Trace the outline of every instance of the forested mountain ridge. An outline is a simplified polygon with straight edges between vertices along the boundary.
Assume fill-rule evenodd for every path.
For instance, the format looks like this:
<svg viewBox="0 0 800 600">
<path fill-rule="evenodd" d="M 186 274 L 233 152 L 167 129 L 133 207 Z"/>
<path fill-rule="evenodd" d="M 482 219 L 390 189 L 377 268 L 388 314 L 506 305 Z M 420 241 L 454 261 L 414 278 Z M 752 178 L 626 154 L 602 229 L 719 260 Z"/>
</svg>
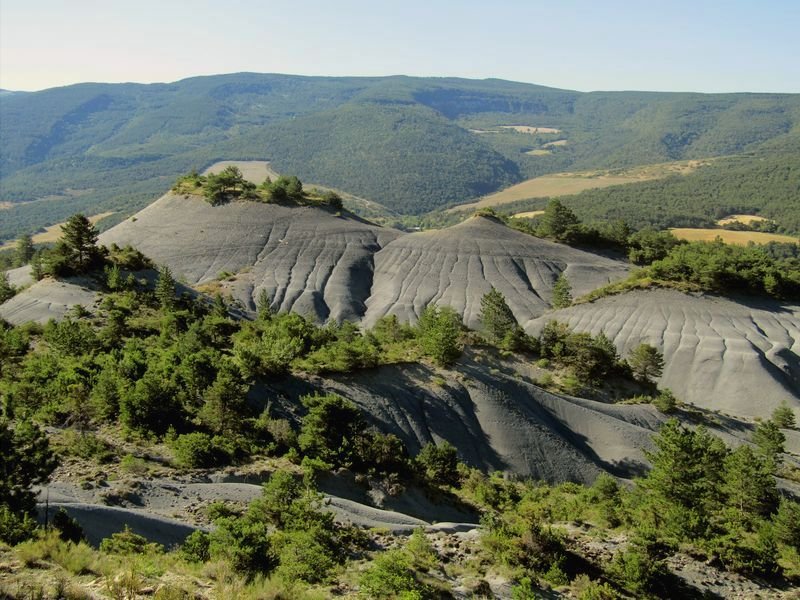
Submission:
<svg viewBox="0 0 800 600">
<path fill-rule="evenodd" d="M 4 214 L 0 238 L 10 238 L 80 210 L 130 210 L 143 207 L 179 174 L 221 159 L 269 159 L 278 171 L 296 173 L 304 180 L 345 189 L 405 214 L 416 214 L 479 196 L 532 176 L 572 169 L 611 168 L 686 158 L 699 158 L 760 150 L 781 154 L 795 148 L 800 117 L 800 96 L 788 94 L 723 94 L 608 92 L 583 93 L 498 80 L 405 77 L 337 78 L 242 73 L 188 79 L 168 84 L 82 84 L 22 94 L 4 94 L 0 98 L 0 200 L 16 204 Z M 514 130 L 504 126 L 527 126 L 529 130 Z"/>
</svg>

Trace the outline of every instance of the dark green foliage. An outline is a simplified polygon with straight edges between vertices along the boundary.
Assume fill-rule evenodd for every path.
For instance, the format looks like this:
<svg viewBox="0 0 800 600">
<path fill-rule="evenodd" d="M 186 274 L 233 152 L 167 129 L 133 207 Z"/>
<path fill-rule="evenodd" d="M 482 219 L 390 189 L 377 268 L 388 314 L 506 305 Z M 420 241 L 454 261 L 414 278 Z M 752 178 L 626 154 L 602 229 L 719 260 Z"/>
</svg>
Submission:
<svg viewBox="0 0 800 600">
<path fill-rule="evenodd" d="M 0 272 L 0 304 L 10 299 L 15 295 L 16 291 L 9 283 L 8 277 L 5 272 Z"/>
<path fill-rule="evenodd" d="M 174 307 L 176 300 L 176 283 L 168 266 L 164 265 L 159 268 L 158 273 L 158 277 L 155 286 L 154 293 L 162 308 L 167 310 Z"/>
<path fill-rule="evenodd" d="M 724 444 L 701 427 L 694 431 L 686 428 L 674 418 L 665 423 L 653 439 L 656 450 L 646 454 L 653 466 L 646 478 L 640 481 L 639 486 L 646 494 L 647 511 L 657 528 L 662 528 L 666 536 L 672 535 L 678 538 L 702 536 L 707 535 L 711 517 L 722 497 L 721 484 L 723 475 L 719 466 L 727 454 Z"/>
<path fill-rule="evenodd" d="M 491 344 L 509 350 L 515 350 L 522 346 L 525 335 L 508 305 L 502 293 L 493 288 L 481 298 L 481 311 L 479 317 L 483 333 Z"/>
<path fill-rule="evenodd" d="M 638 265 L 649 265 L 656 261 L 666 258 L 675 247 L 684 242 L 679 241 L 670 231 L 657 231 L 650 228 L 646 228 L 635 233 L 628 238 L 627 245 L 629 249 L 628 256 L 631 262 Z"/>
<path fill-rule="evenodd" d="M 555 199 L 549 202 L 543 214 L 539 219 L 537 230 L 537 235 L 544 237 L 553 238 L 559 241 L 567 241 L 580 222 L 574 212 L 559 201 Z"/>
<path fill-rule="evenodd" d="M 752 524 L 752 519 L 756 517 L 768 517 L 778 506 L 778 491 L 773 474 L 774 466 L 770 460 L 760 455 L 749 446 L 743 445 L 732 452 L 725 458 L 724 469 L 725 476 L 722 485 L 722 491 L 726 498 L 726 504 L 731 519 L 749 528 Z"/>
<path fill-rule="evenodd" d="M 24 513 L 31 513 L 35 506 L 35 493 L 30 489 L 34 486 L 45 483 L 57 465 L 56 460 L 49 446 L 47 437 L 37 426 L 27 421 L 18 422 L 14 425 L 0 418 L 0 506 L 4 506 L 21 518 Z"/>
<path fill-rule="evenodd" d="M 568 280 L 563 272 L 562 272 L 557 279 L 553 287 L 553 293 L 552 304 L 553 308 L 558 309 L 569 307 L 572 303 L 571 287 Z"/>
<path fill-rule="evenodd" d="M 210 468 L 225 464 L 230 461 L 230 456 L 222 445 L 221 440 L 200 431 L 179 435 L 172 444 L 175 455 L 177 465 L 186 468 Z"/>
<path fill-rule="evenodd" d="M 752 439 L 760 455 L 768 459 L 775 466 L 779 465 L 782 461 L 781 455 L 784 451 L 785 437 L 778 426 L 774 421 L 768 420 L 757 423 Z"/>
<path fill-rule="evenodd" d="M 573 332 L 567 325 L 554 321 L 550 321 L 543 327 L 539 340 L 540 353 L 542 357 L 554 360 L 561 366 L 568 367 L 582 384 L 589 384 L 605 376 L 617 368 L 619 359 L 615 346 L 605 334 L 601 333 L 595 336 L 584 333 Z"/>
<path fill-rule="evenodd" d="M 32 238 L 29 234 L 22 234 L 17 240 L 15 248 L 15 257 L 14 262 L 15 266 L 22 266 L 28 264 L 31 260 L 34 254 L 35 250 L 33 243 Z"/>
<path fill-rule="evenodd" d="M 431 482 L 440 485 L 456 486 L 459 482 L 458 461 L 458 451 L 450 442 L 445 441 L 438 444 L 430 443 L 426 444 L 415 458 L 415 462 L 419 465 L 427 479 Z"/>
<path fill-rule="evenodd" d="M 83 273 L 94 267 L 100 258 L 100 254 L 96 244 L 98 235 L 97 229 L 84 214 L 78 213 L 69 218 L 62 227 L 62 236 L 55 248 L 48 253 L 48 273 L 58 276 L 74 273 Z"/>
<path fill-rule="evenodd" d="M 290 581 L 320 582 L 326 580 L 331 569 L 344 560 L 347 552 L 351 550 L 352 530 L 335 524 L 332 513 L 320 511 L 322 497 L 314 491 L 305 487 L 289 473 L 278 471 L 264 484 L 262 496 L 253 502 L 241 517 L 222 517 L 215 521 L 215 529 L 210 536 L 209 551 L 212 557 L 223 557 L 228 559 L 236 570 L 246 575 L 268 574 L 274 570 L 278 576 Z"/>
<path fill-rule="evenodd" d="M 58 531 L 60 539 L 64 541 L 72 542 L 76 544 L 85 539 L 83 529 L 75 519 L 69 516 L 67 512 L 62 507 L 52 516 L 52 527 Z"/>
<path fill-rule="evenodd" d="M 731 292 L 760 294 L 782 298 L 797 297 L 800 292 L 800 269 L 797 265 L 776 261 L 761 247 L 728 245 L 719 240 L 713 242 L 699 242 L 679 245 L 673 248 L 665 258 L 655 261 L 647 271 L 653 278 L 695 284 L 705 290 L 727 293 Z"/>
<path fill-rule="evenodd" d="M 452 308 L 429 305 L 420 316 L 418 325 L 420 338 L 420 344 L 424 353 L 440 366 L 447 366 L 453 363 L 462 353 L 461 332 L 463 327 L 460 316 Z"/>
<path fill-rule="evenodd" d="M 170 426 L 181 426 L 183 421 L 183 413 L 177 397 L 177 391 L 173 383 L 153 371 L 148 370 L 135 384 L 124 393 L 120 399 L 120 422 L 127 427 L 144 433 L 153 432 L 157 434 L 164 434 Z"/>
<path fill-rule="evenodd" d="M 654 347 L 646 343 L 642 343 L 632 350 L 628 356 L 627 361 L 634 376 L 641 381 L 646 383 L 651 381 L 651 378 L 656 378 L 661 376 L 664 365 L 663 355 Z"/>
<path fill-rule="evenodd" d="M 211 541 L 208 533 L 200 530 L 196 530 L 186 538 L 180 549 L 181 557 L 188 561 L 201 563 L 206 562 L 210 559 L 210 547 Z"/>
<path fill-rule="evenodd" d="M 225 168 L 218 174 L 210 174 L 201 179 L 194 173 L 188 176 L 189 182 L 197 188 L 196 182 L 202 182 L 204 188 L 203 193 L 207 200 L 213 205 L 217 205 L 235 198 L 255 196 L 255 184 L 246 180 L 238 167 L 232 165 Z M 185 178 L 175 185 L 183 184 Z"/>
<path fill-rule="evenodd" d="M 800 503 L 786 498 L 781 498 L 779 506 L 773 520 L 775 528 L 775 533 L 778 540 L 800 552 Z"/>
<path fill-rule="evenodd" d="M 303 418 L 303 422 L 298 440 L 301 450 L 309 456 L 321 459 L 334 466 L 350 466 L 356 459 L 357 440 L 363 435 L 366 425 L 359 409 L 351 402 L 337 395 L 307 396 L 302 399 L 303 403 L 308 409 L 308 414 Z"/>
</svg>

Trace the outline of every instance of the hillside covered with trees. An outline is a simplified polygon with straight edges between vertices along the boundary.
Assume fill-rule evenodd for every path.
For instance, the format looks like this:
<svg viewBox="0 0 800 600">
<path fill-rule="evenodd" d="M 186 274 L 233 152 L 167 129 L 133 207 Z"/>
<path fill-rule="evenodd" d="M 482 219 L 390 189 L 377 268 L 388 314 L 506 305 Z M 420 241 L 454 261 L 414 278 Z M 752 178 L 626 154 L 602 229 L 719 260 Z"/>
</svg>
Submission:
<svg viewBox="0 0 800 600">
<path fill-rule="evenodd" d="M 342 189 L 383 204 L 395 212 L 418 214 L 485 194 L 529 177 L 568 170 L 623 167 L 672 160 L 749 153 L 762 148 L 777 153 L 796 142 L 800 101 L 796 96 L 771 94 L 582 93 L 498 80 L 477 81 L 442 78 L 334 78 L 247 74 L 192 78 L 169 84 L 88 84 L 0 97 L 0 118 L 4 124 L 0 148 L 0 187 L 3 201 L 14 205 L 3 212 L 0 239 L 9 239 L 63 219 L 75 212 L 130 211 L 143 207 L 177 175 L 222 159 L 268 159 L 280 173 L 296 173 L 302 180 Z M 729 205 L 761 205 L 759 196 L 746 192 L 725 202 Z M 515 130 L 506 126 L 528 126 L 537 133 Z M 770 210 L 777 215 L 779 199 Z M 544 146 L 563 139 L 565 144 Z"/>
</svg>

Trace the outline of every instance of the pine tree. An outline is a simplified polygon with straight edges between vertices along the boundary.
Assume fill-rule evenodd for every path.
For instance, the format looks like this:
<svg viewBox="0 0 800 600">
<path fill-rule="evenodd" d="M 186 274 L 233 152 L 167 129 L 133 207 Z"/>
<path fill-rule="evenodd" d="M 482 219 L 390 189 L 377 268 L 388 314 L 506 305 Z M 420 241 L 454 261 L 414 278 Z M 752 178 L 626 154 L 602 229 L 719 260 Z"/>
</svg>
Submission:
<svg viewBox="0 0 800 600">
<path fill-rule="evenodd" d="M 663 355 L 654 347 L 646 343 L 642 343 L 631 352 L 628 358 L 628 363 L 634 376 L 642 382 L 649 383 L 652 378 L 660 377 L 663 371 L 664 363 Z"/>
<path fill-rule="evenodd" d="M 780 430 L 777 424 L 770 420 L 759 422 L 754 432 L 752 440 L 760 454 L 772 462 L 774 469 L 782 463 L 781 455 L 784 451 L 785 436 Z"/>
<path fill-rule="evenodd" d="M 744 524 L 753 522 L 755 517 L 766 516 L 776 509 L 779 496 L 776 483 L 767 460 L 763 456 L 759 456 L 750 446 L 742 445 L 727 456 L 724 462 L 724 481 L 722 489 L 726 499 L 727 506 L 734 511 L 738 522 Z"/>
<path fill-rule="evenodd" d="M 168 266 L 165 265 L 160 267 L 154 293 L 160 304 L 164 310 L 168 310 L 174 307 L 175 303 L 175 290 L 176 288 L 175 281 Z"/>
<path fill-rule="evenodd" d="M 537 230 L 537 234 L 543 237 L 550 237 L 560 240 L 566 239 L 571 230 L 575 228 L 580 222 L 574 212 L 559 201 L 555 199 L 549 202 L 543 214 L 540 218 Z"/>
<path fill-rule="evenodd" d="M 69 218 L 61 228 L 63 233 L 61 240 L 69 253 L 69 266 L 78 272 L 83 272 L 89 268 L 98 255 L 98 250 L 96 245 L 98 233 L 94 225 L 83 214 L 79 213 Z"/>
<path fill-rule="evenodd" d="M 15 289 L 10 285 L 7 273 L 3 272 L 0 272 L 0 304 L 7 301 L 15 295 Z"/>
<path fill-rule="evenodd" d="M 424 353 L 441 366 L 447 366 L 451 364 L 461 355 L 462 349 L 460 340 L 462 325 L 460 317 L 452 308 L 429 305 L 423 312 L 419 320 L 420 344 Z"/>
<path fill-rule="evenodd" d="M 492 287 L 490 291 L 483 296 L 481 300 L 481 310 L 479 318 L 483 331 L 489 342 L 495 345 L 502 345 L 507 336 L 519 329 L 519 325 L 511 310 L 507 304 L 502 293 Z"/>
<path fill-rule="evenodd" d="M 17 241 L 15 251 L 15 262 L 16 266 L 22 266 L 28 264 L 33 256 L 35 251 L 32 239 L 30 235 L 26 234 L 19 237 Z"/>
<path fill-rule="evenodd" d="M 647 500 L 652 503 L 651 516 L 669 529 L 672 534 L 682 538 L 705 534 L 711 517 L 719 507 L 721 500 L 721 489 L 722 471 L 719 467 L 727 455 L 727 449 L 722 441 L 711 434 L 702 426 L 694 430 L 686 428 L 676 419 L 669 419 L 652 439 L 657 451 L 645 453 L 653 468 L 640 483 L 640 487 L 647 493 Z"/>
<path fill-rule="evenodd" d="M 562 272 L 556 281 L 553 288 L 553 292 L 552 307 L 558 309 L 565 308 L 571 306 L 573 299 L 571 293 L 571 287 L 568 280 L 563 272 Z"/>
</svg>

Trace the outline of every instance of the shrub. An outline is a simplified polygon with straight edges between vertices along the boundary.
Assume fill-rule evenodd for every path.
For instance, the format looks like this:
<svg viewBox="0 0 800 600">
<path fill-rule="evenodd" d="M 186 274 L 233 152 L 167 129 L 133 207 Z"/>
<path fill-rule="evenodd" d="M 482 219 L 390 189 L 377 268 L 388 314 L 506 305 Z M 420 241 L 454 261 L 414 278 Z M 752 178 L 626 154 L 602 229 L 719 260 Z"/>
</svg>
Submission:
<svg viewBox="0 0 800 600">
<path fill-rule="evenodd" d="M 84 539 L 84 533 L 82 528 L 76 520 L 70 517 L 64 509 L 60 508 L 53 517 L 52 522 L 52 526 L 58 531 L 59 536 L 62 540 L 77 543 Z"/>
<path fill-rule="evenodd" d="M 616 554 L 608 567 L 608 573 L 622 585 L 635 594 L 639 595 L 649 591 L 653 586 L 656 579 L 664 573 L 664 564 L 653 558 L 644 546 L 633 544 L 626 549 Z"/>
<path fill-rule="evenodd" d="M 427 480 L 433 483 L 453 486 L 457 485 L 459 481 L 458 462 L 458 454 L 456 448 L 446 440 L 439 444 L 429 443 L 425 445 L 415 459 L 416 463 L 420 466 Z"/>
<path fill-rule="evenodd" d="M 657 410 L 665 414 L 671 414 L 677 410 L 677 399 L 669 389 L 663 389 L 653 401 L 653 404 Z"/>
<path fill-rule="evenodd" d="M 210 547 L 211 541 L 209 535 L 205 532 L 200 530 L 196 530 L 189 535 L 181 546 L 180 551 L 181 557 L 190 562 L 207 562 L 210 558 Z"/>
<path fill-rule="evenodd" d="M 401 550 L 390 550 L 379 555 L 362 575 L 360 579 L 360 595 L 365 598 L 372 599 L 388 599 L 401 598 L 405 600 L 422 600 L 425 596 L 426 588 L 417 581 L 410 557 Z"/>
<path fill-rule="evenodd" d="M 792 429 L 796 427 L 796 418 L 794 412 L 785 400 L 773 411 L 771 420 L 780 428 Z"/>
<path fill-rule="evenodd" d="M 229 461 L 230 457 L 220 445 L 213 436 L 200 432 L 195 432 L 178 436 L 172 445 L 175 455 L 176 463 L 180 466 L 186 468 L 208 468 L 224 464 Z"/>
<path fill-rule="evenodd" d="M 128 525 L 125 525 L 123 531 L 115 533 L 101 541 L 100 550 L 110 554 L 122 554 L 120 555 L 159 553 L 164 549 L 158 544 L 149 542 L 146 538 L 133 532 Z"/>
</svg>

